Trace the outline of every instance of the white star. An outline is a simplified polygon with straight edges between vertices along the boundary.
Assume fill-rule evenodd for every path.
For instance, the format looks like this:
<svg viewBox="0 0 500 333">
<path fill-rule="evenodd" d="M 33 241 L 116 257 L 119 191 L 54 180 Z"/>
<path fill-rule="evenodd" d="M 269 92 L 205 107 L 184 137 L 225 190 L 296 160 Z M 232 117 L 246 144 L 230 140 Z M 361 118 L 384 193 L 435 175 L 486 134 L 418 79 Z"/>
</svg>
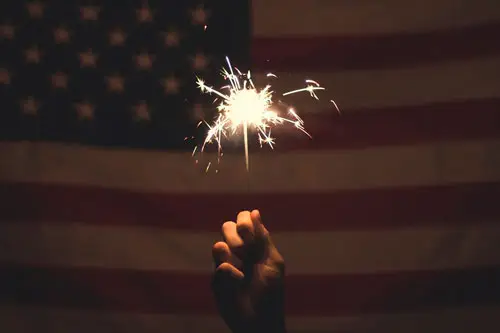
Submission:
<svg viewBox="0 0 500 333">
<path fill-rule="evenodd" d="M 44 4 L 39 1 L 32 1 L 28 3 L 27 2 L 26 7 L 27 9 L 31 18 L 40 18 L 43 16 L 44 12 Z"/>
<path fill-rule="evenodd" d="M 88 102 L 86 101 L 81 103 L 76 103 L 75 107 L 78 115 L 79 119 L 92 119 L 94 115 L 94 106 Z"/>
<path fill-rule="evenodd" d="M 66 74 L 62 72 L 57 72 L 51 76 L 51 80 L 53 88 L 59 89 L 63 89 L 67 88 L 68 78 Z"/>
<path fill-rule="evenodd" d="M 179 43 L 180 37 L 178 32 L 174 30 L 170 30 L 170 31 L 164 33 L 164 41 L 166 46 L 169 47 L 173 47 L 178 45 Z"/>
<path fill-rule="evenodd" d="M 150 120 L 150 113 L 148 109 L 148 107 L 145 101 L 142 101 L 134 107 L 134 111 L 137 119 L 142 120 Z"/>
<path fill-rule="evenodd" d="M 147 4 L 145 2 L 142 7 L 136 10 L 137 20 L 142 23 L 149 22 L 151 22 L 153 18 L 153 15 L 151 10 Z"/>
<path fill-rule="evenodd" d="M 90 49 L 85 52 L 79 53 L 80 63 L 80 67 L 96 67 L 97 55 L 94 54 L 91 49 Z"/>
<path fill-rule="evenodd" d="M 197 121 L 205 119 L 204 118 L 204 112 L 203 105 L 199 103 L 195 103 L 192 108 L 192 112 L 191 115 L 193 119 Z"/>
<path fill-rule="evenodd" d="M 140 54 L 136 56 L 136 63 L 137 67 L 143 70 L 147 70 L 151 69 L 154 60 L 154 56 L 146 52 L 141 52 Z"/>
<path fill-rule="evenodd" d="M 4 68 L 1 68 L 0 71 L 0 84 L 5 85 L 9 85 L 11 82 L 11 76 L 8 70 Z"/>
<path fill-rule="evenodd" d="M 199 53 L 195 55 L 195 56 L 192 60 L 193 64 L 193 68 L 196 70 L 204 70 L 208 64 L 208 60 L 203 54 Z"/>
<path fill-rule="evenodd" d="M 192 24 L 197 25 L 206 25 L 208 17 L 210 16 L 210 13 L 201 6 L 198 6 L 196 9 L 191 11 L 192 23 Z"/>
<path fill-rule="evenodd" d="M 63 27 L 58 27 L 58 28 L 54 30 L 54 39 L 57 45 L 58 44 L 66 43 L 69 41 L 70 37 L 69 31 Z"/>
<path fill-rule="evenodd" d="M 15 34 L 15 29 L 13 25 L 9 24 L 2 24 L 0 27 L 1 34 L 2 38 L 7 39 L 13 39 Z"/>
<path fill-rule="evenodd" d="M 35 115 L 38 113 L 39 105 L 37 101 L 31 96 L 30 96 L 26 99 L 21 101 L 21 108 L 23 113 L 29 115 Z"/>
<path fill-rule="evenodd" d="M 95 21 L 98 19 L 98 15 L 100 11 L 100 8 L 96 6 L 82 6 L 81 8 L 80 6 L 80 11 L 81 19 L 87 21 Z"/>
<path fill-rule="evenodd" d="M 124 88 L 124 80 L 121 76 L 117 75 L 113 75 L 111 76 L 106 76 L 106 80 L 108 88 L 109 91 L 119 93 L 123 92 Z"/>
<path fill-rule="evenodd" d="M 126 35 L 121 29 L 117 28 L 118 29 L 115 29 L 109 33 L 109 41 L 110 45 L 115 46 L 119 46 L 123 45 L 127 37 Z"/>
<path fill-rule="evenodd" d="M 174 76 L 170 76 L 163 79 L 163 83 L 165 94 L 177 94 L 179 90 L 179 81 Z"/>
<path fill-rule="evenodd" d="M 42 55 L 42 53 L 38 48 L 37 46 L 32 46 L 31 48 L 26 50 L 25 53 L 26 62 L 29 63 L 36 63 L 38 64 Z"/>
</svg>

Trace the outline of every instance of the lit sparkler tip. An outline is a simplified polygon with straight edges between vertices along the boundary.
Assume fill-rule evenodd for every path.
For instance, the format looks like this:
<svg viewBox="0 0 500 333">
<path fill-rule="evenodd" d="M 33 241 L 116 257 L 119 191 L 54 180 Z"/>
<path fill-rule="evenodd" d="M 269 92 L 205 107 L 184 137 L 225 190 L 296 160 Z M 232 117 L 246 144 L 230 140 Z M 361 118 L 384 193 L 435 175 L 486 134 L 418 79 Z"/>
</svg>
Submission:
<svg viewBox="0 0 500 333">
<path fill-rule="evenodd" d="M 263 88 L 257 88 L 251 78 L 252 76 L 250 71 L 244 74 L 237 68 L 232 66 L 230 60 L 226 57 L 228 68 L 221 68 L 221 76 L 228 81 L 227 85 L 222 87 L 218 90 L 206 85 L 203 79 L 197 77 L 196 82 L 201 92 L 217 95 L 216 100 L 220 101 L 217 107 L 218 115 L 211 125 L 204 121 L 208 128 L 207 134 L 199 152 L 203 152 L 207 144 L 216 142 L 220 159 L 222 155 L 222 139 L 231 136 L 238 135 L 241 128 L 244 141 L 246 170 L 249 171 L 248 142 L 248 133 L 251 129 L 256 132 L 261 146 L 265 144 L 273 150 L 276 140 L 270 136 L 272 127 L 288 123 L 307 135 L 311 137 L 305 130 L 303 121 L 298 115 L 293 108 L 289 108 L 288 113 L 292 118 L 283 117 L 275 110 L 271 85 L 267 85 Z M 308 79 L 305 87 L 283 93 L 284 96 L 307 91 L 313 98 L 318 99 L 315 90 L 325 90 L 318 82 Z M 266 77 L 278 77 L 269 72 Z M 277 105 L 284 104 L 279 100 Z M 193 154 L 197 151 L 195 147 Z M 206 170 L 210 167 L 210 162 Z"/>
</svg>

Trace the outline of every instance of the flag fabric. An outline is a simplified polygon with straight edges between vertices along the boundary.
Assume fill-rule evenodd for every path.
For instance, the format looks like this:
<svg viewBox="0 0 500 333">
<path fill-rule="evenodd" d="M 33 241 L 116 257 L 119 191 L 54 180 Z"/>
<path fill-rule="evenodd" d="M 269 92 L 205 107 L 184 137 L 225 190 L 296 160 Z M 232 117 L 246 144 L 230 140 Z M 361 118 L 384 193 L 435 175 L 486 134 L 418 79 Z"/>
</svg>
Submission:
<svg viewBox="0 0 500 333">
<path fill-rule="evenodd" d="M 2 124 L 2 137 L 8 140 L 30 140 L 81 143 L 100 146 L 133 147 L 152 149 L 181 149 L 186 146 L 184 138 L 193 134 L 193 125 L 202 118 L 207 97 L 199 93 L 195 80 L 196 76 L 215 80 L 226 54 L 238 62 L 247 64 L 249 53 L 249 15 L 248 6 L 234 5 L 232 1 L 224 0 L 211 5 L 195 1 L 186 1 L 182 6 L 173 1 L 143 2 L 134 0 L 124 5 L 109 1 L 96 2 L 92 5 L 62 1 L 39 2 L 10 1 L 3 12 L 2 41 L 4 51 L 2 69 L 6 110 Z M 209 17 L 213 23 L 208 30 Z"/>
<path fill-rule="evenodd" d="M 0 331 L 5 332 L 228 332 L 215 310 L 209 286 L 211 269 L 211 245 L 220 238 L 220 225 L 244 209 L 259 208 L 287 264 L 286 289 L 287 324 L 290 332 L 497 332 L 500 328 L 500 205 L 500 9 L 497 1 L 424 0 L 410 4 L 392 0 L 366 1 L 255 0 L 250 2 L 222 0 L 214 1 L 128 1 L 124 2 L 8 1 L 2 4 L 0 81 L 2 93 L 0 127 Z M 304 94 L 290 98 L 314 139 L 285 131 L 276 132 L 276 150 L 251 148 L 249 174 L 239 145 L 227 152 L 217 167 L 206 172 L 204 166 L 214 154 L 207 153 L 197 161 L 190 155 L 194 142 L 184 139 L 201 135 L 195 123 L 212 115 L 211 97 L 199 95 L 194 84 L 196 74 L 216 82 L 226 54 L 239 66 L 252 69 L 256 84 L 265 84 L 266 72 L 275 73 L 274 89 L 284 91 L 303 85 L 305 79 L 313 79 L 326 88 L 317 101 Z M 330 100 L 334 100 L 342 111 L 338 114 Z"/>
</svg>

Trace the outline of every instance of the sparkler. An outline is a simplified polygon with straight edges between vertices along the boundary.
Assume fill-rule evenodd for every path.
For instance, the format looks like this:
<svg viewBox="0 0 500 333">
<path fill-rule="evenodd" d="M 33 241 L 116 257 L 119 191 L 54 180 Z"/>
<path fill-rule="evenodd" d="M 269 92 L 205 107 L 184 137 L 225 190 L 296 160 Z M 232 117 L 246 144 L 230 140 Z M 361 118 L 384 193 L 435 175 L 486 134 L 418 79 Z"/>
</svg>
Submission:
<svg viewBox="0 0 500 333">
<path fill-rule="evenodd" d="M 197 77 L 197 87 L 204 93 L 213 94 L 217 96 L 214 102 L 220 101 L 217 107 L 218 115 L 212 124 L 202 120 L 199 125 L 203 123 L 208 127 L 208 132 L 199 152 L 203 152 L 208 144 L 216 143 L 218 150 L 218 158 L 222 157 L 222 140 L 229 137 L 239 135 L 238 130 L 242 131 L 243 135 L 246 171 L 249 172 L 249 131 L 254 130 L 257 134 L 261 148 L 265 143 L 273 150 L 275 141 L 271 134 L 272 128 L 279 125 L 290 124 L 311 138 L 310 134 L 305 130 L 304 123 L 292 107 L 288 108 L 286 116 L 281 116 L 274 100 L 272 88 L 269 84 L 262 88 L 257 88 L 252 79 L 250 71 L 243 73 L 231 65 L 230 60 L 226 57 L 228 68 L 222 68 L 221 76 L 230 83 L 218 89 L 208 86 L 203 79 Z M 304 92 L 308 92 L 313 98 L 319 99 L 315 92 L 319 90 L 326 90 L 313 80 L 306 80 L 305 87 L 283 93 L 283 96 Z M 270 72 L 266 77 L 278 77 Z M 194 147 L 193 155 L 197 152 L 198 147 Z M 277 102 L 282 105 L 281 101 Z"/>
</svg>

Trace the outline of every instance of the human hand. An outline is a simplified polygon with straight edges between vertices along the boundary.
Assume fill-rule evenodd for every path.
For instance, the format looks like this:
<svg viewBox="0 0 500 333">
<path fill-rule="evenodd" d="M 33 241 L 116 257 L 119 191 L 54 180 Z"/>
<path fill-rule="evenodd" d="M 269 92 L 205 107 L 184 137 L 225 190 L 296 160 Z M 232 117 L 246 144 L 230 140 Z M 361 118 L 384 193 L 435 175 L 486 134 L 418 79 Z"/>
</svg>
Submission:
<svg viewBox="0 0 500 333">
<path fill-rule="evenodd" d="M 212 286 L 219 312 L 233 333 L 285 333 L 284 306 L 284 260 L 271 240 L 268 230 L 263 226 L 259 211 L 255 210 L 251 212 L 243 211 L 238 214 L 236 222 L 225 222 L 222 227 L 223 241 L 215 243 L 212 250 L 215 267 Z"/>
</svg>

